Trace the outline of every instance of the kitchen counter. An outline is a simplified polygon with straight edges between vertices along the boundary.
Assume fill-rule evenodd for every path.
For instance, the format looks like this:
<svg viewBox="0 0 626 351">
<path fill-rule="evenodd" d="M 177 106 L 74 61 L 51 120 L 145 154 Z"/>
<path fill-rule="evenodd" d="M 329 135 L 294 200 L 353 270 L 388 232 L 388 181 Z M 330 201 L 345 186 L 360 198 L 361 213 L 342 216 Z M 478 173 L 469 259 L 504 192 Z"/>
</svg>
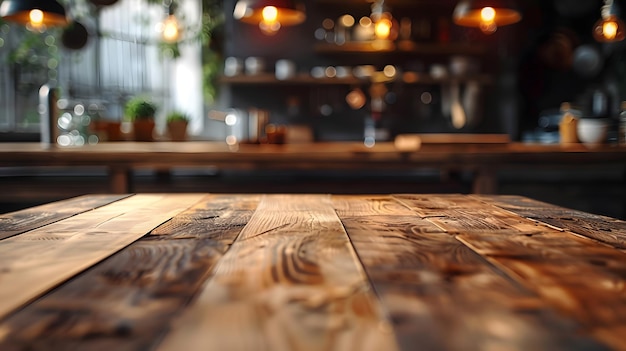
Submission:
<svg viewBox="0 0 626 351">
<path fill-rule="evenodd" d="M 378 143 L 373 148 L 367 148 L 361 143 L 349 142 L 273 145 L 239 145 L 233 148 L 221 142 L 153 142 L 149 143 L 119 142 L 68 148 L 59 147 L 47 149 L 36 143 L 0 143 L 0 168 L 5 167 L 40 167 L 44 166 L 65 167 L 69 170 L 79 171 L 81 167 L 106 166 L 109 174 L 109 188 L 112 193 L 127 193 L 132 192 L 129 176 L 133 170 L 143 168 L 166 169 L 181 166 L 211 166 L 218 169 L 257 170 L 379 170 L 405 172 L 420 169 L 436 169 L 443 173 L 459 171 L 470 172 L 473 176 L 472 193 L 496 193 L 498 188 L 496 172 L 501 169 L 529 168 L 538 167 L 549 168 L 562 167 L 575 169 L 584 165 L 626 165 L 626 147 L 611 145 L 589 148 L 579 143 L 569 146 L 514 143 L 425 143 L 416 151 L 398 150 L 392 142 Z"/>
</svg>

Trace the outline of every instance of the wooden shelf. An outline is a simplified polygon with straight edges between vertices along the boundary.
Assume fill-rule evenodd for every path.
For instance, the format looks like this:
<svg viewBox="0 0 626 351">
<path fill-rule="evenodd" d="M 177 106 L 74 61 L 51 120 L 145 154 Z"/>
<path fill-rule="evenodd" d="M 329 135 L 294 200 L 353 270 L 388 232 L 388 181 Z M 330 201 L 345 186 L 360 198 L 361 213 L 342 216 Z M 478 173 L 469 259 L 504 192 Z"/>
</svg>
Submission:
<svg viewBox="0 0 626 351">
<path fill-rule="evenodd" d="M 280 80 L 276 78 L 274 74 L 264 73 L 266 74 L 230 76 L 232 77 L 224 76 L 220 78 L 220 82 L 228 84 L 249 85 L 343 85 L 349 85 L 366 83 L 367 82 L 356 77 L 334 78 L 316 78 L 306 74 L 300 74 L 290 79 Z"/>
<path fill-rule="evenodd" d="M 386 0 L 385 4 L 393 8 L 397 7 L 402 8 L 429 7 L 438 7 L 453 8 L 459 0 Z M 344 7 L 347 5 L 352 6 L 361 6 L 366 7 L 371 6 L 373 0 L 316 0 L 317 5 Z"/>
<path fill-rule="evenodd" d="M 317 43 L 315 47 L 316 52 L 322 54 L 352 54 L 375 53 L 392 53 L 422 55 L 483 55 L 487 53 L 487 49 L 482 43 L 420 43 L 409 41 L 390 42 L 388 41 L 370 41 L 366 42 L 348 42 L 342 45 L 327 43 Z"/>
<path fill-rule="evenodd" d="M 340 78 L 316 78 L 306 74 L 301 74 L 293 78 L 282 80 L 277 79 L 273 74 L 266 73 L 257 75 L 243 75 L 230 77 L 224 76 L 220 78 L 221 83 L 237 85 L 359 85 L 370 84 L 373 80 L 364 78 L 358 78 L 353 76 Z M 401 82 L 405 84 L 444 84 L 454 82 L 464 82 L 475 81 L 481 84 L 491 84 L 493 80 L 491 76 L 484 74 L 480 74 L 457 77 L 434 78 L 428 74 L 423 74 L 411 72 L 405 72 L 402 76 L 395 79 L 389 79 L 388 82 Z"/>
</svg>

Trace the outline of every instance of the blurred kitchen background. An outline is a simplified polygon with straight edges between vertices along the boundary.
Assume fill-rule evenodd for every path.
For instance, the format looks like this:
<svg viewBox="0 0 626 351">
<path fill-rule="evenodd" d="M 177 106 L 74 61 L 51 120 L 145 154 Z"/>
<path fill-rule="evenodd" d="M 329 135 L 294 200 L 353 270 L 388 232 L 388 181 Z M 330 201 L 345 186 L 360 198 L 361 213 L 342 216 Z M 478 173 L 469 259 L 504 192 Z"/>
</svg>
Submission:
<svg viewBox="0 0 626 351">
<path fill-rule="evenodd" d="M 424 132 L 507 133 L 512 139 L 555 142 L 554 133 L 561 103 L 570 102 L 584 114 L 600 113 L 617 121 L 625 88 L 624 42 L 600 43 L 592 35 L 593 24 L 601 17 L 602 0 L 525 0 L 514 3 L 522 16 L 518 23 L 499 27 L 494 34 L 484 34 L 480 29 L 454 24 L 452 15 L 459 0 L 390 0 L 374 2 L 363 0 L 304 0 L 306 19 L 299 25 L 285 26 L 268 35 L 257 26 L 236 19 L 236 1 L 186 0 L 73 0 L 64 2 L 73 24 L 64 29 L 50 29 L 41 33 L 7 22 L 0 23 L 0 77 L 0 129 L 3 140 L 37 139 L 38 126 L 37 95 L 40 85 L 51 81 L 59 87 L 68 111 L 81 104 L 91 119 L 123 120 L 123 104 L 139 93 L 153 97 L 159 104 L 158 129 L 163 132 L 167 111 L 182 110 L 191 117 L 189 133 L 199 139 L 222 140 L 234 131 L 224 123 L 224 114 L 230 113 L 243 118 L 259 109 L 269 114 L 271 122 L 305 128 L 315 140 L 360 140 L 368 123 L 374 123 L 381 138 L 390 139 L 397 133 Z M 376 35 L 369 19 L 379 4 L 394 22 L 388 45 L 371 46 Z M 179 35 L 170 42 L 163 39 L 162 27 L 171 14 L 178 21 Z M 620 14 L 624 5 L 621 0 L 612 5 L 615 13 Z M 454 114 L 457 103 L 463 107 L 463 115 Z"/>
<path fill-rule="evenodd" d="M 246 16 L 245 0 L 59 0 L 65 7 L 71 24 L 64 28 L 30 28 L 0 19 L 0 141 L 39 141 L 39 89 L 44 83 L 57 87 L 66 146 L 128 139 L 97 129 L 100 122 L 125 124 L 124 105 L 135 96 L 146 96 L 157 104 L 157 140 L 166 140 L 166 116 L 179 110 L 189 116 L 188 139 L 233 142 L 258 142 L 250 126 L 272 124 L 287 130 L 287 142 L 391 140 L 400 133 L 505 134 L 514 142 L 559 143 L 558 125 L 566 105 L 579 117 L 606 118 L 611 122 L 607 143 L 617 143 L 619 117 L 626 94 L 625 41 L 605 42 L 592 34 L 604 12 L 624 19 L 626 0 L 512 0 L 519 17 L 512 24 L 481 28 L 455 24 L 454 14 L 463 0 L 303 0 L 302 19 L 296 16 L 292 23 L 259 25 Z M 577 172 L 528 170 L 499 174 L 502 193 L 520 194 L 617 217 L 624 216 L 624 168 L 581 167 Z M 301 191 L 305 188 L 322 191 L 349 191 L 345 183 L 354 184 L 355 174 L 256 174 L 257 187 L 247 177 L 234 182 L 233 191 L 267 191 L 267 184 L 284 185 L 275 191 Z M 364 184 L 376 180 L 386 184 L 377 191 L 434 191 L 469 192 L 468 180 L 452 187 L 411 188 L 415 174 L 359 174 Z M 1 175 L 7 189 L 26 179 L 22 170 L 5 169 Z M 30 197 L 38 201 L 36 177 L 32 177 Z M 478 3 L 508 3 L 504 0 L 474 0 Z M 390 25 L 376 29 L 381 17 Z M 69 178 L 63 172 L 51 174 L 63 180 Z M 210 189 L 230 189 L 222 182 Z M 624 35 L 621 27 L 616 27 L 615 37 Z M 366 185 L 353 191 L 373 190 Z"/>
</svg>

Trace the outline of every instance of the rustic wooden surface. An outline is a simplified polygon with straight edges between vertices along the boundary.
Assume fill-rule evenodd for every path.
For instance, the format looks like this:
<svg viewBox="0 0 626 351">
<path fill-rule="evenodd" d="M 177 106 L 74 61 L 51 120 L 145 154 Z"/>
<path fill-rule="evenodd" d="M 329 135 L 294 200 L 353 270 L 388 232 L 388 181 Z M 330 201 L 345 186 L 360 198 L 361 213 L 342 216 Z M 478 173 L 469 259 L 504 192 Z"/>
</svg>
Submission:
<svg viewBox="0 0 626 351">
<path fill-rule="evenodd" d="M 78 197 L 66 200 L 53 204 L 47 204 L 30 208 L 30 209 L 0 215 L 0 240 L 46 225 L 107 204 L 122 199 L 128 195 L 93 195 L 91 196 Z"/>
<path fill-rule="evenodd" d="M 10 227 L 14 236 L 0 241 L 0 306 L 4 306 L 0 324 L 0 350 L 407 350 L 626 350 L 626 252 L 623 247 L 625 222 L 513 196 L 439 195 L 427 194 L 367 195 L 266 195 L 156 194 L 134 195 L 122 199 L 93 196 L 50 205 L 10 214 L 11 219 L 42 212 L 42 220 L 30 219 Z"/>
<path fill-rule="evenodd" d="M 265 195 L 255 213 L 231 248 L 217 265 L 214 274 L 198 297 L 164 341 L 161 350 L 266 350 L 270 351 L 307 350 L 396 350 L 390 328 L 357 260 L 340 221 L 331 205 L 329 196 L 321 195 L 296 196 Z"/>
<path fill-rule="evenodd" d="M 41 295 L 55 286 L 119 250 L 141 237 L 176 214 L 197 202 L 200 195 L 137 195 L 67 219 L 3 240 L 0 249 L 0 281 L 6 282 L 0 290 L 0 319 L 25 303 Z"/>
<path fill-rule="evenodd" d="M 213 266 L 228 248 L 251 217 L 259 198 L 252 196 L 229 196 L 209 195 L 187 210 L 182 212 L 152 231 L 148 235 L 62 286 L 27 306 L 21 311 L 9 317 L 0 327 L 0 350 L 145 350 L 153 348 L 159 341 L 158 336 L 168 330 L 170 319 L 181 311 L 208 276 Z"/>
</svg>

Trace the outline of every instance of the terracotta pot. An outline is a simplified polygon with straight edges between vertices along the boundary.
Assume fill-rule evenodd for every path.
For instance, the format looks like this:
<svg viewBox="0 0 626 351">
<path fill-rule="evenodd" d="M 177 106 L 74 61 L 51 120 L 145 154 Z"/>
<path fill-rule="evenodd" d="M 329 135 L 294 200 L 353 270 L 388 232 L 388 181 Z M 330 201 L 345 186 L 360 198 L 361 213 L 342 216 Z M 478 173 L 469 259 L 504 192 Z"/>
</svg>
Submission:
<svg viewBox="0 0 626 351">
<path fill-rule="evenodd" d="M 106 130 L 107 140 L 110 141 L 119 141 L 123 140 L 122 136 L 121 127 L 121 122 L 117 121 L 109 121 L 106 125 Z"/>
<path fill-rule="evenodd" d="M 150 119 L 141 119 L 133 122 L 133 126 L 134 140 L 137 141 L 153 141 L 153 133 L 155 125 L 154 120 Z"/>
<path fill-rule="evenodd" d="M 90 131 L 98 136 L 101 141 L 122 141 L 121 126 L 121 122 L 117 121 L 101 120 L 96 120 L 91 123 L 90 127 Z"/>
<path fill-rule="evenodd" d="M 167 123 L 167 128 L 169 136 L 172 141 L 185 141 L 187 137 L 187 130 L 188 122 L 184 121 L 172 121 Z"/>
</svg>

